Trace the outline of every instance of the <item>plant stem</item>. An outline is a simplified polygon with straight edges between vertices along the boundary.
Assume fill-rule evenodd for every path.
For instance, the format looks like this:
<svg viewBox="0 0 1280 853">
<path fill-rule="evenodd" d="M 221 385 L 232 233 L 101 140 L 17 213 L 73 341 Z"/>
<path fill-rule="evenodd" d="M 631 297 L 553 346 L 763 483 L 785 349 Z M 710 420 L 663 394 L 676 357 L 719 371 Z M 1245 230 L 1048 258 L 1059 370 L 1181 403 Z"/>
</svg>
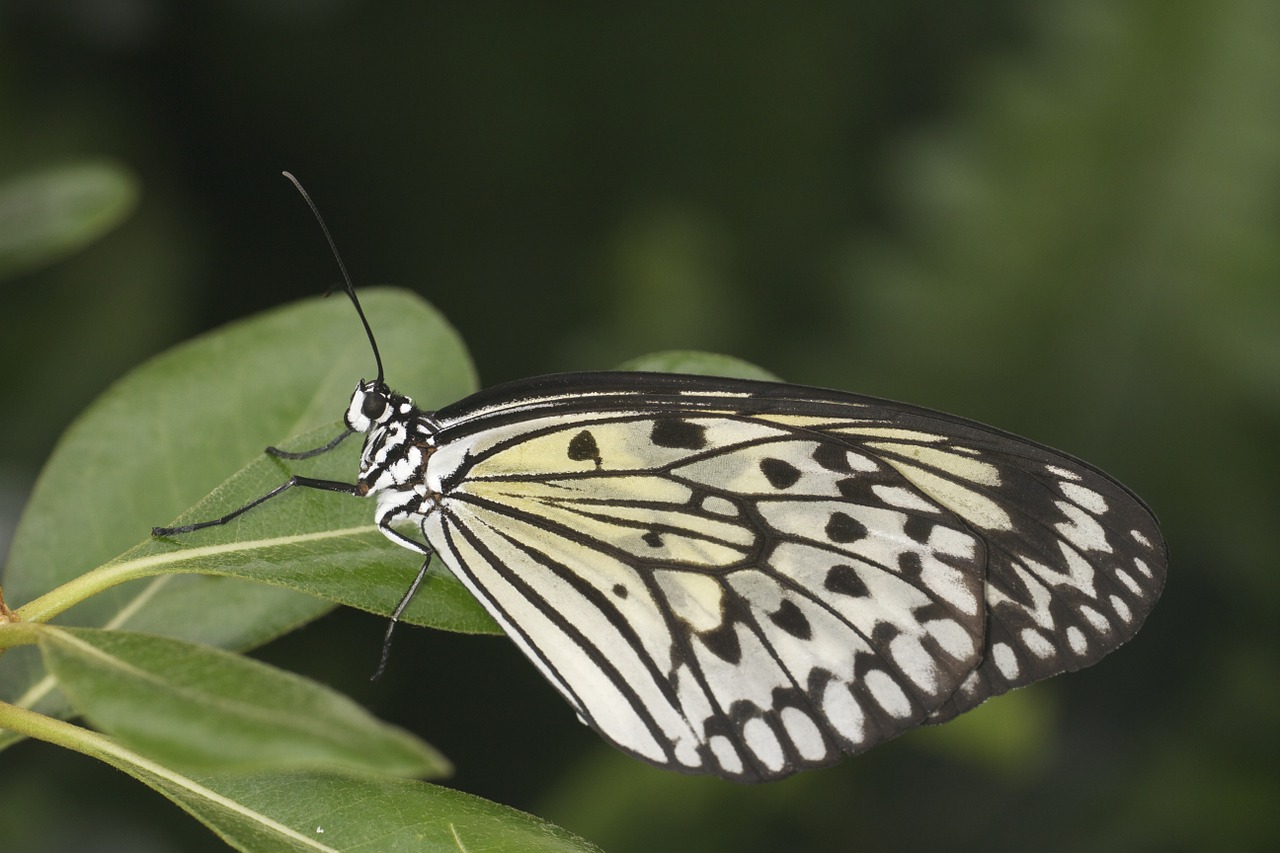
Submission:
<svg viewBox="0 0 1280 853">
<path fill-rule="evenodd" d="M 12 621 L 10 622 L 0 622 L 0 650 L 6 649 L 22 645 L 36 644 L 43 626 L 37 623 L 22 621 Z"/>
<path fill-rule="evenodd" d="M 101 566 L 68 581 L 18 608 L 14 612 L 21 620 L 40 623 L 45 622 L 76 604 L 108 588 L 130 580 L 162 573 L 143 561 L 125 561 Z"/>
</svg>

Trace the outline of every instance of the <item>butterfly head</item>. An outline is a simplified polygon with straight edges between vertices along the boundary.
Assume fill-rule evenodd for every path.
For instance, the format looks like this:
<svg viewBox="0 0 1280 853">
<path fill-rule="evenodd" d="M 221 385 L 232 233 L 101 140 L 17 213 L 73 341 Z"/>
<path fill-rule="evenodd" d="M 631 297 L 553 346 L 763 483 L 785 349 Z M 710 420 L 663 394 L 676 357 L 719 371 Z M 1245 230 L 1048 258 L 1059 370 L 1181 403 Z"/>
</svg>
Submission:
<svg viewBox="0 0 1280 853">
<path fill-rule="evenodd" d="M 404 407 L 413 405 L 408 399 L 390 390 L 381 379 L 370 381 L 361 380 L 354 391 L 349 405 L 344 415 L 345 424 L 353 431 L 364 433 L 391 420 Z"/>
</svg>

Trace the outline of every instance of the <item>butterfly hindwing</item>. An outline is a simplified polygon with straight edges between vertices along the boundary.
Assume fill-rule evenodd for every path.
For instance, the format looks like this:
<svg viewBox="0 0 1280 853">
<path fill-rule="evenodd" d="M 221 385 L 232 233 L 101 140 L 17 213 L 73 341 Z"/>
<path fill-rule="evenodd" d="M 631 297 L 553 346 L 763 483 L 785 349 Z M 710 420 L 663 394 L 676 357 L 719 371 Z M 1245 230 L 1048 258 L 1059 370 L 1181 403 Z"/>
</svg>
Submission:
<svg viewBox="0 0 1280 853">
<path fill-rule="evenodd" d="M 1108 476 L 1078 460 L 1019 438 L 954 418 L 913 410 L 908 417 L 921 433 L 939 438 L 923 443 L 876 439 L 871 447 L 927 495 L 963 519 L 987 545 L 986 589 L 987 631 L 983 661 L 951 700 L 933 714 L 934 721 L 943 721 L 1009 689 L 1093 663 L 1134 634 L 1163 587 L 1165 552 L 1154 518 L 1142 502 Z"/>
<path fill-rule="evenodd" d="M 621 748 L 658 765 L 743 779 L 773 778 L 834 760 L 924 722 L 941 721 L 1007 689 L 1092 662 L 1134 633 L 1163 584 L 1163 547 L 1150 512 L 1121 486 L 1085 464 L 1021 439 L 949 416 L 852 395 L 776 384 L 647 374 L 582 374 L 500 386 L 438 413 L 438 448 L 427 469 L 443 500 L 424 528 L 432 545 L 588 723 Z"/>
</svg>

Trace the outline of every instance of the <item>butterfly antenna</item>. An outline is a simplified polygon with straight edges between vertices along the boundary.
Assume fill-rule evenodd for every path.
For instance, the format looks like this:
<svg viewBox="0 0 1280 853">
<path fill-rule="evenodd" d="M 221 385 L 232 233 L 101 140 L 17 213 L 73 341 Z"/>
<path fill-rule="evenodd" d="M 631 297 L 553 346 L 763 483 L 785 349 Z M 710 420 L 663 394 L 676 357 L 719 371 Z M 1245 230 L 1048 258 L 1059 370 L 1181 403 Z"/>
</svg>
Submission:
<svg viewBox="0 0 1280 853">
<path fill-rule="evenodd" d="M 309 206 L 325 237 L 341 272 L 346 292 L 351 300 L 365 330 L 374 355 L 377 367 L 377 381 L 380 386 L 384 380 L 383 366 L 378 347 L 370 325 L 359 301 L 351 278 L 337 248 L 336 244 L 317 206 L 296 177 L 288 171 L 281 172 L 294 186 Z"/>
</svg>

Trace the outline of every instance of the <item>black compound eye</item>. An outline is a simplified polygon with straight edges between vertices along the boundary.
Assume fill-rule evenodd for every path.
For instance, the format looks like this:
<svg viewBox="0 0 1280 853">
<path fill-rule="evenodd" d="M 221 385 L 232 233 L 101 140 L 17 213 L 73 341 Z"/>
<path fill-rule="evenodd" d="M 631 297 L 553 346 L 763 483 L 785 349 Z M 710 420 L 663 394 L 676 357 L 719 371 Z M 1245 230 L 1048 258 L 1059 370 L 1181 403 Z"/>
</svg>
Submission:
<svg viewBox="0 0 1280 853">
<path fill-rule="evenodd" d="M 373 392 L 365 395 L 361 407 L 362 414 L 367 418 L 374 421 L 378 420 L 386 410 L 387 402 L 386 398 L 377 392 Z"/>
</svg>

